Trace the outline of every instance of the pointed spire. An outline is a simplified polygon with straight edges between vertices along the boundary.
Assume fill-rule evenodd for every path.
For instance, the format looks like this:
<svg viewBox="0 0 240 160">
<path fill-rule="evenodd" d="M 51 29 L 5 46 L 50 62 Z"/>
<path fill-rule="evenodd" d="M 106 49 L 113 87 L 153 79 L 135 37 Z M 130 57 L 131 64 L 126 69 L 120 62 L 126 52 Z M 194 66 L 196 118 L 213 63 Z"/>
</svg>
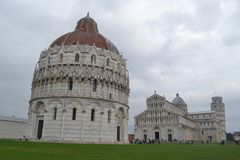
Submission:
<svg viewBox="0 0 240 160">
<path fill-rule="evenodd" d="M 87 12 L 87 16 L 85 17 L 89 17 L 89 12 Z"/>
<path fill-rule="evenodd" d="M 156 90 L 155 89 L 154 94 L 156 94 Z"/>
</svg>

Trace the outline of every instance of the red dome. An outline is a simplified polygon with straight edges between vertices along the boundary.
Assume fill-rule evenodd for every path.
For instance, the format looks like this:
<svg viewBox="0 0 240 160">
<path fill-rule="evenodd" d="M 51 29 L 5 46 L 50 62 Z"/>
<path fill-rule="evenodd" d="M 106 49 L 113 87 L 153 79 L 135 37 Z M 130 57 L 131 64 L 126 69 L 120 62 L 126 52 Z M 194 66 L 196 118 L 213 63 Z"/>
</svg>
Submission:
<svg viewBox="0 0 240 160">
<path fill-rule="evenodd" d="M 115 52 L 115 53 L 119 53 L 117 49 L 114 44 L 100 34 L 98 32 L 97 24 L 88 14 L 87 16 L 79 20 L 76 26 L 74 31 L 65 34 L 56 39 L 50 46 L 50 47 L 66 45 L 74 45 L 78 44 L 83 45 L 88 45 L 92 46 L 94 45 L 97 47 Z"/>
</svg>

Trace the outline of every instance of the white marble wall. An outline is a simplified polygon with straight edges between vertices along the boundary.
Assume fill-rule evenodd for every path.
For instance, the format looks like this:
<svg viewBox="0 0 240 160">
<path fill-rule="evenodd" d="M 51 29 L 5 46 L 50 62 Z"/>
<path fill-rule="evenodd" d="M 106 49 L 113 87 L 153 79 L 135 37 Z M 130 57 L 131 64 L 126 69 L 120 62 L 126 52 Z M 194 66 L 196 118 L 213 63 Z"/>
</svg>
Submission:
<svg viewBox="0 0 240 160">
<path fill-rule="evenodd" d="M 117 126 L 117 122 L 116 120 L 118 115 L 118 111 L 120 107 L 124 110 L 124 114 L 123 121 L 121 125 L 121 136 L 120 143 L 128 143 L 128 132 L 127 128 L 128 124 L 128 107 L 122 104 L 116 103 L 110 101 L 108 102 L 101 100 L 92 99 L 76 98 L 44 98 L 46 99 L 37 100 L 32 102 L 29 111 L 29 124 L 28 128 L 32 139 L 36 139 L 37 133 L 38 117 L 43 117 L 44 121 L 44 128 L 42 140 L 46 140 L 69 141 L 80 143 L 117 143 L 117 132 L 116 130 Z M 74 107 L 77 109 L 76 116 L 76 120 L 72 120 L 72 110 Z M 44 107 L 43 111 L 37 111 L 40 110 L 36 108 L 39 102 L 43 103 Z M 95 120 L 91 122 L 91 110 L 95 108 Z M 53 107 L 57 107 L 57 113 L 56 120 L 53 119 L 54 111 Z M 110 122 L 108 122 L 108 110 L 111 114 Z"/>
<path fill-rule="evenodd" d="M 98 48 L 94 46 L 80 45 L 70 45 L 50 48 L 42 52 L 40 56 L 39 61 L 34 72 L 32 87 L 32 91 L 29 110 L 29 119 L 27 132 L 30 138 L 36 139 L 38 122 L 39 118 L 44 120 L 43 134 L 41 139 L 46 140 L 71 141 L 81 143 L 117 143 L 117 125 L 120 125 L 121 134 L 120 143 L 127 143 L 128 135 L 127 127 L 128 125 L 128 111 L 129 81 L 128 72 L 126 68 L 126 63 L 122 55 L 106 50 Z M 121 107 L 125 115 L 121 119 L 121 123 L 117 122 L 118 111 Z M 76 120 L 72 120 L 72 111 L 73 107 L 77 109 Z M 91 110 L 95 108 L 95 121 L 91 121 Z M 53 118 L 55 106 L 57 109 L 57 116 L 55 121 Z M 111 120 L 108 124 L 108 111 L 111 111 Z M 69 87 L 71 78 L 73 83 L 71 90 Z M 77 53 L 79 56 L 79 61 L 75 60 Z M 96 90 L 92 89 L 96 80 Z"/>
<path fill-rule="evenodd" d="M 181 110 L 172 104 L 165 100 L 165 97 L 160 96 L 155 93 L 154 95 L 146 99 L 147 105 L 147 110 L 146 110 L 135 117 L 135 138 L 141 140 L 144 138 L 144 134 L 147 134 L 148 138 L 153 139 L 155 138 L 154 133 L 159 131 L 160 135 L 160 139 L 164 141 L 168 141 L 168 133 L 172 134 L 172 140 L 176 139 L 180 141 L 203 141 L 205 142 L 210 141 L 210 136 L 212 142 L 221 142 L 221 140 L 224 140 L 225 130 L 224 131 L 225 123 L 225 119 L 224 105 L 221 100 L 221 97 L 213 98 L 213 102 L 211 105 L 212 111 L 190 113 L 186 114 Z"/>
<path fill-rule="evenodd" d="M 124 60 L 121 55 L 114 53 L 110 51 L 101 49 L 91 46 L 75 45 L 77 46 L 58 47 L 50 48 L 42 53 L 41 55 L 35 71 L 32 86 L 32 90 L 31 99 L 39 97 L 55 95 L 60 96 L 65 95 L 69 96 L 94 97 L 114 100 L 128 105 L 129 81 L 128 72 L 126 68 L 126 64 Z M 73 89 L 68 91 L 68 83 L 70 76 L 73 80 Z M 97 79 L 97 92 L 92 92 L 93 80 Z M 91 60 L 92 55 L 96 55 L 96 59 L 95 63 L 92 63 Z M 79 62 L 75 62 L 75 55 L 79 53 Z M 63 57 L 63 61 L 59 61 L 59 57 L 62 53 Z M 107 59 L 109 59 L 109 66 L 107 66 Z"/>
</svg>

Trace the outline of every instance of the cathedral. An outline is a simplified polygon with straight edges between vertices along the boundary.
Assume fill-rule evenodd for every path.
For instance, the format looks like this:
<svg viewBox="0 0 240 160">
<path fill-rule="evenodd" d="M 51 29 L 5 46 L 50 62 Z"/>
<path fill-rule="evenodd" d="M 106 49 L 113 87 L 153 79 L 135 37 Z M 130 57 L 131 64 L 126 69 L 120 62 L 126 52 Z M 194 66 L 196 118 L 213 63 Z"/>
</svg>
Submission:
<svg viewBox="0 0 240 160">
<path fill-rule="evenodd" d="M 27 131 L 27 137 L 33 140 L 54 141 L 85 143 L 128 143 L 128 116 L 129 108 L 128 104 L 129 90 L 129 81 L 128 72 L 126 68 L 126 61 L 112 42 L 99 33 L 97 24 L 89 15 L 79 20 L 74 30 L 61 36 L 51 43 L 48 49 L 41 52 L 40 56 L 35 68 L 32 81 L 31 96 L 29 103 Z"/>
<path fill-rule="evenodd" d="M 187 105 L 181 97 L 177 93 L 175 98 L 170 102 L 163 96 L 159 95 L 155 92 L 152 96 L 146 99 L 147 109 L 135 117 L 135 127 L 134 131 L 135 135 L 135 139 L 144 140 L 152 139 L 157 140 L 164 142 L 169 142 L 176 141 L 174 142 L 200 141 L 205 143 L 210 142 L 220 142 L 226 139 L 225 132 L 226 132 L 225 119 L 225 107 L 222 101 L 222 97 L 213 97 L 211 104 L 211 111 L 188 112 Z"/>
</svg>

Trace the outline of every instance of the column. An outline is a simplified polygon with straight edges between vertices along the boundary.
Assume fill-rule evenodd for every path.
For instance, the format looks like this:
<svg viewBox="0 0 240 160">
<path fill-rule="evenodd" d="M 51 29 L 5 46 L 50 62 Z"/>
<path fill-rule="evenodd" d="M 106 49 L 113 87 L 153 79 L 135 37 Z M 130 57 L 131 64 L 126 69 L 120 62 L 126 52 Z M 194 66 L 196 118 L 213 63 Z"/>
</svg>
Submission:
<svg viewBox="0 0 240 160">
<path fill-rule="evenodd" d="M 82 114 L 81 127 L 81 142 L 83 142 L 84 134 L 84 127 L 83 123 L 84 117 L 84 113 L 87 111 L 83 110 L 82 109 Z"/>
<path fill-rule="evenodd" d="M 44 121 L 43 126 L 42 137 L 44 140 L 44 135 L 45 135 L 44 131 L 45 131 L 46 122 L 47 110 L 44 110 Z"/>
<path fill-rule="evenodd" d="M 104 113 L 105 112 L 101 111 L 100 116 L 101 116 L 100 125 L 100 136 L 99 143 L 103 142 L 102 141 L 102 117 Z"/>
<path fill-rule="evenodd" d="M 61 139 L 64 140 L 64 129 L 65 117 L 66 109 L 64 109 L 62 110 L 63 114 L 62 122 L 61 135 Z M 65 105 L 64 104 L 64 106 L 65 106 Z"/>
</svg>

